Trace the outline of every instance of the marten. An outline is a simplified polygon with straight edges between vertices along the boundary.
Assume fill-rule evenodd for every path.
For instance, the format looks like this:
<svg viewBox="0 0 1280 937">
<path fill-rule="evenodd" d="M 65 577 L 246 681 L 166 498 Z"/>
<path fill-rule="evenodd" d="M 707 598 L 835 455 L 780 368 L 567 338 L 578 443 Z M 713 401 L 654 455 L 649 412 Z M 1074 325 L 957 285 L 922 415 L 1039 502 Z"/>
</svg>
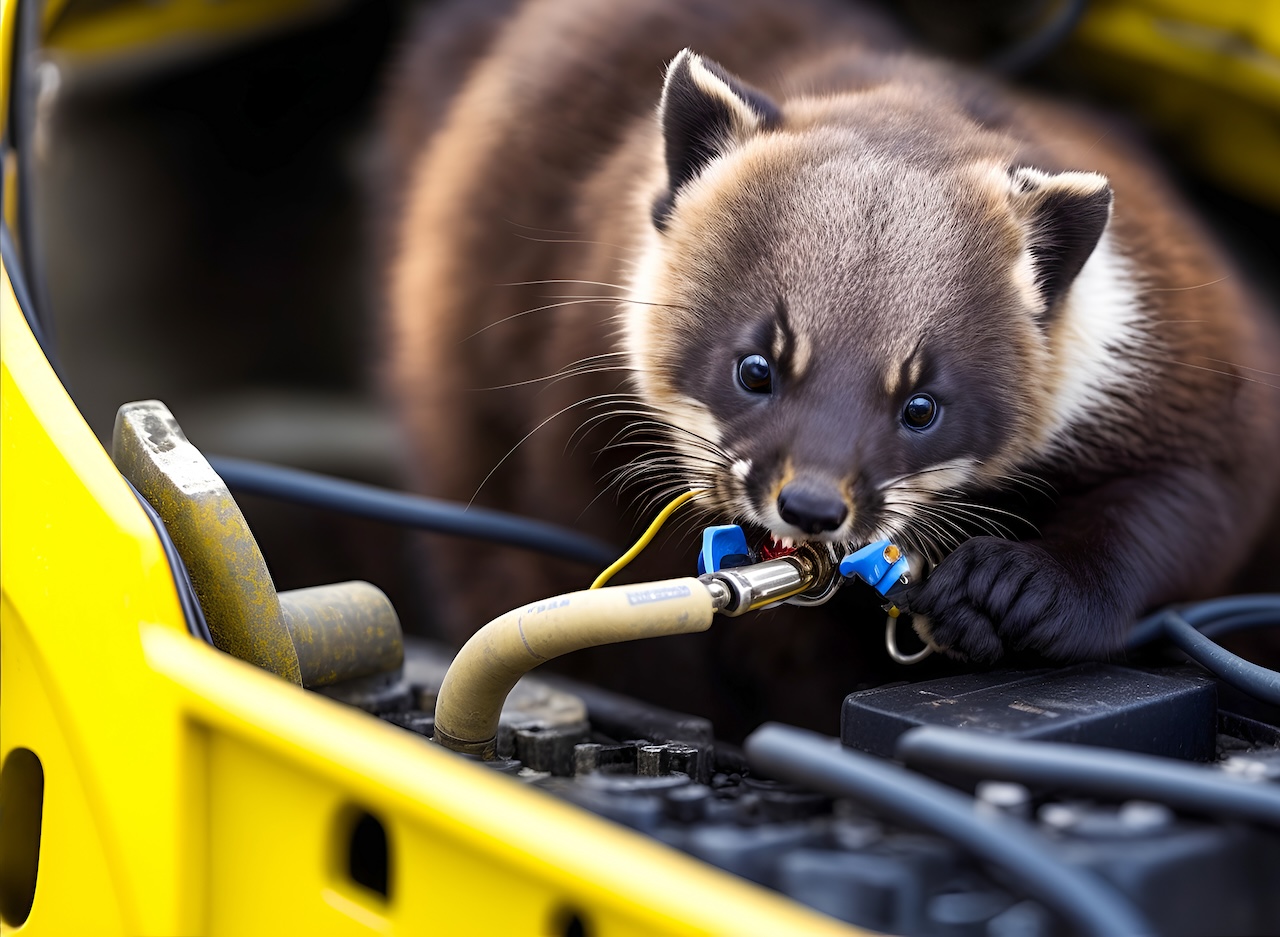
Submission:
<svg viewBox="0 0 1280 937">
<path fill-rule="evenodd" d="M 1146 610 L 1227 590 L 1269 528 L 1280 484 L 1280 344 L 1275 317 L 1256 301 L 1143 149 L 1108 121 L 920 54 L 880 15 L 844 0 L 538 0 L 480 3 L 465 0 L 434 6 L 405 48 L 384 109 L 385 374 L 427 492 L 574 525 L 624 545 L 665 497 L 702 487 L 701 521 L 743 524 L 758 537 L 826 542 L 837 553 L 886 537 L 910 551 L 917 574 L 905 597 L 921 636 L 950 655 L 984 665 L 1001 659 L 1067 661 L 1117 657 L 1129 625 Z M 882 622 L 850 598 L 819 609 L 779 609 L 690 640 L 606 651 L 613 685 L 717 716 L 732 731 L 770 716 L 829 728 L 841 697 L 878 668 Z M 429 568 L 451 638 L 459 640 L 507 607 L 586 586 L 583 569 L 522 553 L 454 545 L 435 550 Z M 690 575 L 697 541 L 687 525 L 650 549 L 633 576 Z"/>
</svg>

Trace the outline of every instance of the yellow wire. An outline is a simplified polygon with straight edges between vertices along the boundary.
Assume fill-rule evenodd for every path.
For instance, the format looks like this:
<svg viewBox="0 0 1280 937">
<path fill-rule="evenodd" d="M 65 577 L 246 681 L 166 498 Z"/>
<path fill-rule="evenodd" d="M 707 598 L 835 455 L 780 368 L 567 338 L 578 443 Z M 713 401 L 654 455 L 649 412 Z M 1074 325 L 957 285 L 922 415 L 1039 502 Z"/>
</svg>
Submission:
<svg viewBox="0 0 1280 937">
<path fill-rule="evenodd" d="M 669 517 L 682 505 L 704 493 L 707 489 L 696 489 L 681 494 L 664 507 L 647 529 L 631 548 L 596 577 L 589 589 L 597 589 L 603 587 L 615 575 L 639 555 L 649 544 Z"/>
</svg>

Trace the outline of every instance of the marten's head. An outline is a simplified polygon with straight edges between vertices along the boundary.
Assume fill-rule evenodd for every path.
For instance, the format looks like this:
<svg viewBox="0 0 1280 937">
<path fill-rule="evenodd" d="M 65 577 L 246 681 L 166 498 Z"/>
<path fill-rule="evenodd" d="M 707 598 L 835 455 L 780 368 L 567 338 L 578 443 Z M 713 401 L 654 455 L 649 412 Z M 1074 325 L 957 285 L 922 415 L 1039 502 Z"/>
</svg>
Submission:
<svg viewBox="0 0 1280 937">
<path fill-rule="evenodd" d="M 659 110 L 664 167 L 625 316 L 625 338 L 640 393 L 671 430 L 682 482 L 712 490 L 709 502 L 722 515 L 764 527 L 780 538 L 856 542 L 893 534 L 939 546 L 948 531 L 933 502 L 954 492 L 993 484 L 1065 440 L 1073 426 L 1103 406 L 1135 308 L 1120 286 L 1124 266 L 1103 240 L 1113 197 L 1106 178 L 1090 172 L 1044 172 L 1019 163 L 1017 141 L 986 129 L 928 89 L 891 83 L 847 94 L 774 100 L 687 49 L 670 64 Z"/>
</svg>

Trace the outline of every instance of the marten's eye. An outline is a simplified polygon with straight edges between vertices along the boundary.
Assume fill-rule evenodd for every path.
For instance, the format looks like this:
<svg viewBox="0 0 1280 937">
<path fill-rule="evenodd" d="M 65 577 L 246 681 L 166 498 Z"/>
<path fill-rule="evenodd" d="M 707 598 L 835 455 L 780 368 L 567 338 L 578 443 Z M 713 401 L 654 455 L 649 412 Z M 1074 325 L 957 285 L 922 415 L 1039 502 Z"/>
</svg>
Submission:
<svg viewBox="0 0 1280 937">
<path fill-rule="evenodd" d="M 738 378 L 743 387 L 750 392 L 766 394 L 772 391 L 772 379 L 770 363 L 762 355 L 754 354 L 745 357 L 740 360 L 738 366 Z"/>
<path fill-rule="evenodd" d="M 938 408 L 933 398 L 926 394 L 919 394 L 912 397 L 905 406 L 903 412 L 903 421 L 910 428 L 918 430 L 924 429 L 931 425 L 936 418 Z"/>
</svg>

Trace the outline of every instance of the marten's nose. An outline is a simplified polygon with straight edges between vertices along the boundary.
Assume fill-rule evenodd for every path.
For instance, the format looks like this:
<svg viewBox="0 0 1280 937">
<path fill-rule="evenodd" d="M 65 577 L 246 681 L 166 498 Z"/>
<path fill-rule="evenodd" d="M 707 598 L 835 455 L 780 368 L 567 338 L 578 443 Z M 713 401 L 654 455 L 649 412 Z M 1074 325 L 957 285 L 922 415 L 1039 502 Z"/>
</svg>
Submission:
<svg viewBox="0 0 1280 937">
<path fill-rule="evenodd" d="M 839 491 L 831 485 L 805 480 L 796 480 L 785 485 L 780 492 L 777 501 L 779 513 L 783 520 L 810 535 L 832 531 L 841 526 L 848 514 L 848 509 Z"/>
</svg>

